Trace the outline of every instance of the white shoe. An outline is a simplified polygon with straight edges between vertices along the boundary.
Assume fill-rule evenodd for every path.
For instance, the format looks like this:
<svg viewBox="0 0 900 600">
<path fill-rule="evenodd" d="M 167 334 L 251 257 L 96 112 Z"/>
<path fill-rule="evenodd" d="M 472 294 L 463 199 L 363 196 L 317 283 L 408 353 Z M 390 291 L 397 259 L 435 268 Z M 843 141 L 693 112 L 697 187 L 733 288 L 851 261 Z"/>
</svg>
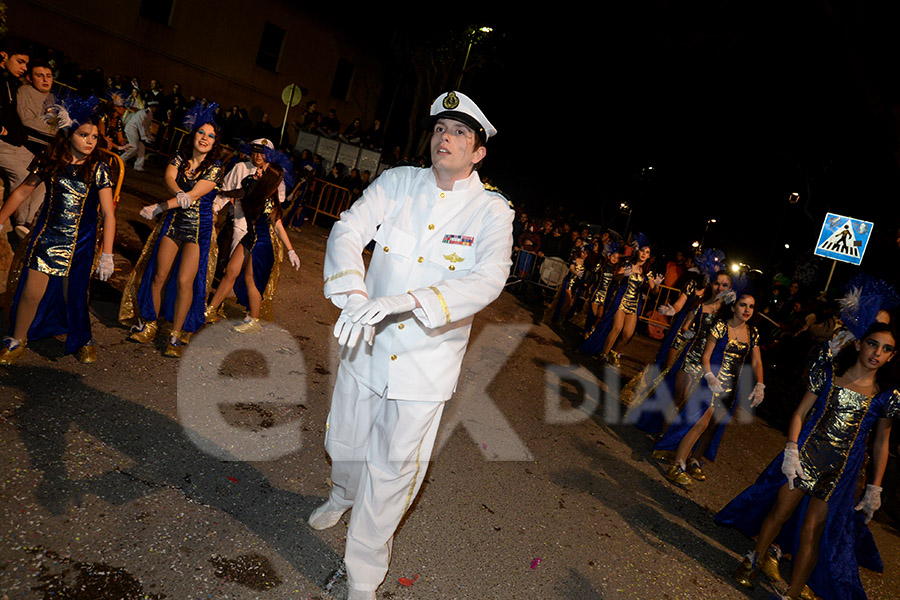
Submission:
<svg viewBox="0 0 900 600">
<path fill-rule="evenodd" d="M 15 233 L 17 234 L 20 239 L 24 239 L 30 234 L 30 230 L 28 227 L 21 225 L 17 225 L 14 229 Z"/>
<path fill-rule="evenodd" d="M 361 590 L 353 588 L 349 588 L 347 600 L 376 600 L 375 590 Z"/>
<path fill-rule="evenodd" d="M 345 512 L 347 512 L 348 508 L 340 508 L 331 502 L 331 498 L 312 512 L 308 520 L 310 527 L 316 530 L 322 530 L 330 528 L 337 524 Z"/>
</svg>

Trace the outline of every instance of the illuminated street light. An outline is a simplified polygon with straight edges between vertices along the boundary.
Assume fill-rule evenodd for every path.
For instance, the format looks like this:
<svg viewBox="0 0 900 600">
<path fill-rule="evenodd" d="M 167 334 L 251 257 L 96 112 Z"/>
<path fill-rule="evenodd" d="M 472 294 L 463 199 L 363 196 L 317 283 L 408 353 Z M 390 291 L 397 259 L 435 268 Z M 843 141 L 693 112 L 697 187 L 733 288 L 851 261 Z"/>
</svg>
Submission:
<svg viewBox="0 0 900 600">
<path fill-rule="evenodd" d="M 798 193 L 791 193 L 788 200 L 790 204 L 796 204 L 799 200 L 800 194 Z"/>
<path fill-rule="evenodd" d="M 465 71 L 472 46 L 475 40 L 474 33 L 479 32 L 486 34 L 492 33 L 493 29 L 487 26 L 483 26 L 474 30 L 471 35 L 461 72 L 457 81 L 456 88 L 458 90 L 460 89 L 463 75 Z"/>
<path fill-rule="evenodd" d="M 736 274 L 739 273 L 740 269 L 740 265 L 737 263 L 732 263 L 731 268 L 732 272 Z"/>
<path fill-rule="evenodd" d="M 691 246 L 696 249 L 700 247 L 700 242 L 698 241 L 694 241 Z"/>
<path fill-rule="evenodd" d="M 790 249 L 790 245 L 787 243 L 784 244 L 785 249 Z"/>
</svg>

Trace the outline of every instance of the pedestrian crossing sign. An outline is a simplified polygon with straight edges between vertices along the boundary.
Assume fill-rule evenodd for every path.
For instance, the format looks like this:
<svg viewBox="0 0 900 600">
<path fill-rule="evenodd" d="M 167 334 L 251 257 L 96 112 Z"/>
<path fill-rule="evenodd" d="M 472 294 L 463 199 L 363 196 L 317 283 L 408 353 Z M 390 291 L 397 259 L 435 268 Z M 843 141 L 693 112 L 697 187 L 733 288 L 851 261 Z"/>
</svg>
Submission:
<svg viewBox="0 0 900 600">
<path fill-rule="evenodd" d="M 827 213 L 813 254 L 820 256 L 857 265 L 861 263 L 873 227 L 873 223 L 831 213 Z"/>
</svg>

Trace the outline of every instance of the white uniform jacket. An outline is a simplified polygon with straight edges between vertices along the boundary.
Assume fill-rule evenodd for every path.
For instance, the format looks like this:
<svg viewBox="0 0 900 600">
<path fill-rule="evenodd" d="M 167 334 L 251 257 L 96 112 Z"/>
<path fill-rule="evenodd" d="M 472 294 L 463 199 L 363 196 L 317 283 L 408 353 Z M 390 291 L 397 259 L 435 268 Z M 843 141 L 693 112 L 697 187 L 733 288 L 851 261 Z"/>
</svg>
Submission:
<svg viewBox="0 0 900 600">
<path fill-rule="evenodd" d="M 387 397 L 400 400 L 447 401 L 455 390 L 474 315 L 500 295 L 506 281 L 511 263 L 513 210 L 501 195 L 485 190 L 476 172 L 455 184 L 452 192 L 439 189 L 431 168 L 399 167 L 383 172 L 335 224 L 328 240 L 324 268 L 325 296 L 331 298 L 354 289 L 365 290 L 371 299 L 410 292 L 417 298 L 422 308 L 402 315 L 392 315 L 377 325 L 373 347 L 362 342 L 354 349 L 343 349 L 342 368 L 348 368 L 359 380 L 378 394 L 387 389 Z M 372 238 L 377 243 L 366 274 L 362 254 L 364 248 Z"/>
</svg>

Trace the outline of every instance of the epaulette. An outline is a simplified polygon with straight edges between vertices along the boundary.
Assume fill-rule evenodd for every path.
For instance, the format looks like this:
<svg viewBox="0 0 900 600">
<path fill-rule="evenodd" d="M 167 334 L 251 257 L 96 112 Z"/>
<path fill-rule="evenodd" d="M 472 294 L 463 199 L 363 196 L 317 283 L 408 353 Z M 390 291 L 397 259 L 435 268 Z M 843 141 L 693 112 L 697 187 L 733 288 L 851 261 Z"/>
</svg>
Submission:
<svg viewBox="0 0 900 600">
<path fill-rule="evenodd" d="M 485 190 L 502 196 L 507 203 L 510 209 L 514 209 L 514 205 L 508 195 L 495 186 L 494 186 L 489 183 L 483 183 Z"/>
</svg>

